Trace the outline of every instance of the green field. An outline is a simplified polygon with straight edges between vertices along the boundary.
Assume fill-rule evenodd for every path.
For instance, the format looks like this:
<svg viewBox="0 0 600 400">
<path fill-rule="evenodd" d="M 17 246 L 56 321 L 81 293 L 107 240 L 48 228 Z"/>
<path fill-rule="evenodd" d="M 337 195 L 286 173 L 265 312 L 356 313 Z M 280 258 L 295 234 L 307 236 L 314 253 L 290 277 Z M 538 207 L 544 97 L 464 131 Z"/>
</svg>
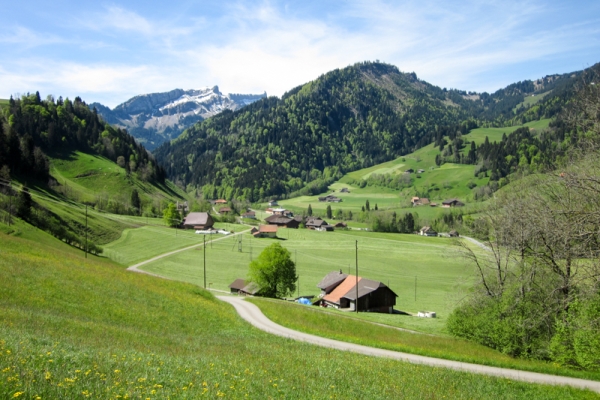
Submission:
<svg viewBox="0 0 600 400">
<path fill-rule="evenodd" d="M 0 271 L 0 398 L 108 398 L 196 398 L 200 397 L 265 398 L 437 398 L 441 395 L 461 399 L 494 397 L 511 398 L 526 396 L 531 399 L 566 398 L 593 398 L 593 393 L 562 387 L 535 385 L 495 378 L 374 358 L 320 348 L 261 332 L 245 323 L 230 306 L 214 299 L 210 293 L 190 285 L 127 272 L 118 265 L 99 261 L 93 257 L 87 260 L 68 251 L 59 243 L 49 246 L 0 233 L 1 252 Z"/>
<path fill-rule="evenodd" d="M 95 202 L 102 197 L 107 197 L 125 204 L 129 203 L 133 188 L 137 189 L 143 202 L 153 203 L 163 201 L 174 201 L 181 200 L 186 197 L 185 193 L 168 181 L 164 186 L 156 186 L 139 180 L 132 175 L 127 176 L 125 169 L 120 167 L 112 161 L 101 156 L 88 154 L 78 151 L 67 154 L 62 154 L 57 157 L 51 157 L 50 172 L 62 187 L 63 194 L 72 199 L 79 202 Z"/>
<path fill-rule="evenodd" d="M 462 137 L 468 141 L 473 141 L 478 145 L 484 143 L 487 135 L 490 143 L 496 142 L 500 142 L 504 134 L 508 135 L 521 127 L 528 127 L 533 130 L 540 131 L 548 127 L 551 119 L 542 119 L 538 121 L 532 121 L 519 126 L 504 127 L 498 128 L 478 128 L 471 131 Z M 465 149 L 468 153 L 469 146 Z"/>
<path fill-rule="evenodd" d="M 373 233 L 354 231 L 320 232 L 303 229 L 279 229 L 278 236 L 282 239 L 280 243 L 289 250 L 296 261 L 299 278 L 299 293 L 303 295 L 315 295 L 320 292 L 316 285 L 327 273 L 340 269 L 346 273 L 355 271 L 355 244 L 358 240 L 359 275 L 389 284 L 398 296 L 396 309 L 415 313 L 421 310 L 432 310 L 438 313 L 439 318 L 426 320 L 396 316 L 400 326 L 435 332 L 443 332 L 446 318 L 464 291 L 471 287 L 473 277 L 472 272 L 458 255 L 452 240 L 445 238 L 430 238 L 412 235 Z M 236 279 L 246 277 L 249 263 L 274 239 L 256 239 L 246 232 L 241 239 L 242 252 L 238 251 L 239 237 L 227 237 L 207 246 L 206 253 L 207 284 L 213 289 L 228 290 L 228 285 Z M 202 236 L 188 232 L 176 238 L 173 229 L 162 228 L 153 226 L 125 231 L 122 238 L 105 246 L 106 255 L 126 265 L 130 265 L 164 252 L 202 242 Z M 172 255 L 145 265 L 141 269 L 177 280 L 203 285 L 203 251 L 201 247 Z"/>
<path fill-rule="evenodd" d="M 546 92 L 534 95 L 526 96 L 523 102 L 522 102 L 516 106 L 513 110 L 513 112 L 517 112 L 516 111 L 519 107 L 523 106 L 527 108 L 532 106 L 543 100 L 546 96 L 553 92 L 551 90 Z"/>
</svg>

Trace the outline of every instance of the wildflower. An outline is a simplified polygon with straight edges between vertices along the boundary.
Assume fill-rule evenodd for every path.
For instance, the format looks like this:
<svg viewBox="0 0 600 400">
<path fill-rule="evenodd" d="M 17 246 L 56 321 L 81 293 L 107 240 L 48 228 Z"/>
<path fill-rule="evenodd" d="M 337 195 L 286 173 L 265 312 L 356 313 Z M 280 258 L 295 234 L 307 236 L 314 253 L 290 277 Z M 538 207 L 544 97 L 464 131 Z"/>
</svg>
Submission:
<svg viewBox="0 0 600 400">
<path fill-rule="evenodd" d="M 13 398 L 17 398 L 24 394 L 24 392 L 16 392 L 13 396 Z"/>
<path fill-rule="evenodd" d="M 117 369 L 113 371 L 115 372 L 113 373 L 117 373 L 117 374 L 121 372 L 121 371 Z"/>
<path fill-rule="evenodd" d="M 45 378 L 46 380 L 50 380 L 51 378 L 51 373 L 48 371 L 46 371 L 45 374 Z"/>
</svg>

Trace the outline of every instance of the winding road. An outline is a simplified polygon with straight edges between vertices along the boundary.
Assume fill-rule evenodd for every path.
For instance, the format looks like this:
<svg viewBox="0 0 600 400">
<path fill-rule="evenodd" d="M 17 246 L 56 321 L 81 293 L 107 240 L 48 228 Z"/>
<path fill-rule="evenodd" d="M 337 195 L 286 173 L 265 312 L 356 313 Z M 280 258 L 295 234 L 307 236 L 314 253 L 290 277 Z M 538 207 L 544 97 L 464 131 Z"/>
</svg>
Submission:
<svg viewBox="0 0 600 400">
<path fill-rule="evenodd" d="M 243 319 L 259 329 L 275 335 L 324 347 L 344 351 L 348 351 L 370 356 L 389 358 L 416 364 L 448 368 L 461 371 L 541 384 L 564 385 L 582 389 L 588 389 L 600 393 L 600 382 L 576 378 L 559 376 L 502 368 L 474 364 L 435 358 L 387 350 L 324 338 L 290 329 L 277 324 L 267 318 L 256 305 L 247 302 L 242 298 L 230 296 L 217 296 L 217 298 L 232 305 Z"/>
</svg>

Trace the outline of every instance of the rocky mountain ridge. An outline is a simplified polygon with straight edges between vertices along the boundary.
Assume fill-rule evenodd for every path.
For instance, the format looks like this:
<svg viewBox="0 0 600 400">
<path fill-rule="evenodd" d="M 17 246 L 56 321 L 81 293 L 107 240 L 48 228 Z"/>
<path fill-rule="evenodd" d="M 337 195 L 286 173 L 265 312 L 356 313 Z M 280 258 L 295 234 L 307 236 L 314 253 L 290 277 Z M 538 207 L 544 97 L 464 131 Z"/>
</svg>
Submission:
<svg viewBox="0 0 600 400">
<path fill-rule="evenodd" d="M 222 94 L 217 85 L 211 88 L 195 89 L 187 90 L 177 89 L 167 92 L 138 95 L 111 109 L 99 103 L 90 103 L 90 109 L 95 107 L 104 120 L 114 125 L 124 128 L 148 149 L 152 150 L 164 142 L 176 138 L 188 127 L 207 118 L 226 110 L 236 110 L 262 98 L 266 98 L 266 92 L 262 94 Z"/>
</svg>

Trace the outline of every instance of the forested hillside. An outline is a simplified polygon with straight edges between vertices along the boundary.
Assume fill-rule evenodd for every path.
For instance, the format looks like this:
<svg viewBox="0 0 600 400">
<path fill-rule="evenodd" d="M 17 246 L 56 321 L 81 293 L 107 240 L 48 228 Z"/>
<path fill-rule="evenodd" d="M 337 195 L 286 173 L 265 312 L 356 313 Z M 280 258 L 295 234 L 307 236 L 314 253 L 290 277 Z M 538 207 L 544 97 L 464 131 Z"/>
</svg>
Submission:
<svg viewBox="0 0 600 400">
<path fill-rule="evenodd" d="M 10 99 L 8 107 L 3 108 L 3 122 L 0 126 L 0 168 L 4 171 L 3 176 L 6 180 L 10 174 L 33 176 L 44 182 L 49 176 L 49 165 L 47 156 L 56 153 L 67 155 L 71 151 L 77 150 L 104 156 L 117 163 L 131 173 L 136 173 L 141 180 L 153 182 L 164 182 L 165 172 L 148 152 L 123 130 L 114 128 L 105 122 L 78 97 L 73 101 L 60 98 L 56 100 L 50 96 L 45 100 L 41 99 L 38 92 L 18 99 Z"/>
<path fill-rule="evenodd" d="M 467 114 L 454 104 L 449 104 L 443 91 L 418 80 L 414 74 L 402 74 L 396 67 L 377 63 L 362 63 L 340 70 L 335 70 L 287 93 L 281 99 L 273 98 L 264 99 L 236 112 L 225 112 L 190 128 L 178 140 L 160 147 L 155 153 L 157 158 L 165 167 L 169 176 L 180 184 L 202 186 L 207 197 L 243 197 L 250 200 L 257 200 L 271 195 L 284 196 L 301 189 L 311 182 L 317 185 L 343 173 L 385 161 L 411 151 L 427 142 L 427 136 L 435 126 L 455 124 L 467 118 Z"/>
<path fill-rule="evenodd" d="M 442 89 L 422 81 L 413 73 L 402 73 L 395 67 L 387 64 L 364 62 L 326 74 L 313 81 L 289 91 L 281 98 L 264 99 L 236 112 L 225 112 L 189 128 L 180 138 L 157 149 L 155 154 L 171 179 L 180 185 L 201 188 L 206 198 L 244 198 L 253 202 L 270 196 L 287 197 L 302 194 L 315 194 L 326 190 L 327 185 L 344 173 L 384 162 L 434 142 L 442 148 L 443 136 L 454 138 L 478 126 L 509 126 L 556 115 L 573 95 L 575 86 L 586 76 L 584 71 L 570 74 L 548 76 L 540 80 L 518 82 L 491 94 Z M 481 154 L 486 154 L 485 168 L 500 177 L 505 176 L 510 169 L 506 162 L 488 161 L 503 152 L 486 145 L 478 154 L 477 149 L 467 159 L 461 159 L 459 153 L 453 153 L 454 162 L 473 163 L 483 162 Z"/>
</svg>

